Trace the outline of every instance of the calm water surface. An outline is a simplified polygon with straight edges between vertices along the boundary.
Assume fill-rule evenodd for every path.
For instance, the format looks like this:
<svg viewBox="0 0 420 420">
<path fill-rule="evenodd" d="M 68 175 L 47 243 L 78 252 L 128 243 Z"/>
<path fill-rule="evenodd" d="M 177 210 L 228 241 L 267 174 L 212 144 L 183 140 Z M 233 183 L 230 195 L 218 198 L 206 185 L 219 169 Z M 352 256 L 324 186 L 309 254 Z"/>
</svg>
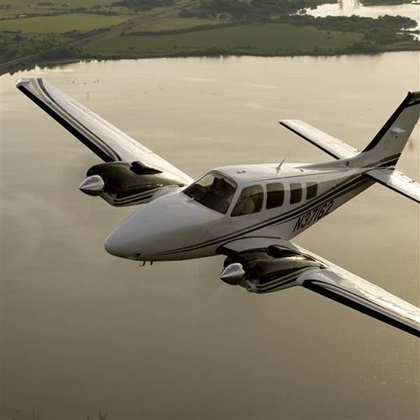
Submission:
<svg viewBox="0 0 420 420">
<path fill-rule="evenodd" d="M 419 419 L 419 340 L 305 290 L 293 289 L 266 296 L 256 296 L 218 281 L 223 258 L 159 264 L 140 268 L 135 263 L 110 257 L 103 249 L 103 238 L 133 210 L 115 209 L 99 199 L 85 197 L 77 188 L 87 169 L 99 160 L 13 87 L 19 77 L 44 77 L 194 177 L 212 167 L 233 163 L 279 162 L 290 152 L 288 162 L 328 161 L 329 157 L 276 124 L 278 118 L 301 118 L 359 148 L 369 142 L 409 90 L 419 90 L 419 53 L 395 53 L 376 56 L 273 58 L 173 59 L 79 63 L 52 69 L 42 69 L 1 77 L 1 386 L 0 393 L 1 419 L 32 418 L 33 409 L 41 419 L 95 419 L 99 408 L 110 412 L 108 419 L 166 418 L 215 419 Z M 297 238 L 298 243 L 419 306 L 419 206 L 381 186 L 375 186 Z M 399 163 L 399 170 L 419 180 L 419 127 Z"/>
<path fill-rule="evenodd" d="M 306 13 L 316 17 L 337 16 L 349 16 L 354 15 L 362 17 L 375 18 L 386 15 L 391 16 L 401 16 L 408 17 L 418 22 L 416 30 L 420 30 L 420 2 L 414 3 L 408 3 L 396 5 L 387 5 L 365 6 L 358 0 L 342 0 L 335 3 L 321 5 L 314 9 L 306 9 Z"/>
<path fill-rule="evenodd" d="M 405 16 L 418 21 L 420 18 L 420 3 L 408 3 L 397 5 L 387 5 L 365 6 L 358 0 L 342 0 L 335 3 L 321 5 L 314 9 L 307 9 L 307 13 L 317 17 L 334 16 L 349 16 L 354 15 L 358 16 L 375 18 L 386 15 L 393 16 Z"/>
</svg>

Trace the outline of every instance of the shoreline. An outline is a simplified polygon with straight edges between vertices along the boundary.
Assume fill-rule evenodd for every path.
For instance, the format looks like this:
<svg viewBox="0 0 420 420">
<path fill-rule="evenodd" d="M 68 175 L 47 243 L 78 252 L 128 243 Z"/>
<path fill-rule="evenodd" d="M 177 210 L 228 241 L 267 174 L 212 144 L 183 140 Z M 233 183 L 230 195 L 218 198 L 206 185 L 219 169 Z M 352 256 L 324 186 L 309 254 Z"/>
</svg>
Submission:
<svg viewBox="0 0 420 420">
<path fill-rule="evenodd" d="M 353 19 L 338 17 L 317 19 L 310 16 L 295 16 L 274 20 L 238 21 L 216 25 L 198 25 L 192 20 L 184 27 L 172 27 L 167 21 L 159 30 L 147 31 L 137 31 L 135 25 L 173 19 L 178 15 L 171 9 L 152 15 L 138 17 L 129 21 L 130 27 L 125 23 L 103 29 L 94 29 L 85 35 L 77 34 L 71 37 L 67 34 L 43 34 L 33 38 L 25 33 L 19 33 L 13 38 L 10 32 L 0 32 L 3 36 L 0 40 L 7 52 L 3 55 L 10 59 L 0 63 L 0 75 L 41 67 L 52 67 L 80 61 L 103 60 L 166 58 L 245 56 L 266 57 L 292 57 L 299 56 L 322 57 L 352 55 L 376 55 L 386 52 L 409 51 L 420 51 L 420 42 L 410 35 L 411 29 L 416 22 L 407 17 L 399 16 L 375 19 L 355 17 Z"/>
<path fill-rule="evenodd" d="M 209 58 L 232 57 L 245 57 L 249 56 L 254 57 L 302 57 L 306 56 L 311 57 L 332 57 L 360 55 L 371 56 L 387 53 L 398 52 L 420 52 L 420 43 L 418 49 L 392 49 L 379 51 L 365 52 L 353 52 L 331 53 L 321 52 L 312 54 L 308 53 L 271 54 L 265 54 L 236 52 L 230 52 L 227 54 L 220 53 L 210 54 L 207 52 L 192 54 L 184 54 L 180 53 L 168 54 L 161 54 L 141 55 L 136 57 L 123 55 L 119 56 L 114 55 L 106 57 L 102 56 L 100 57 L 72 58 L 53 60 L 46 60 L 32 63 L 27 65 L 18 63 L 30 58 L 26 57 L 7 63 L 0 63 L 0 77 L 6 74 L 12 74 L 22 71 L 29 71 L 37 67 L 49 67 L 54 68 L 63 65 L 82 62 L 99 61 L 126 60 L 135 60 L 159 58 Z"/>
</svg>

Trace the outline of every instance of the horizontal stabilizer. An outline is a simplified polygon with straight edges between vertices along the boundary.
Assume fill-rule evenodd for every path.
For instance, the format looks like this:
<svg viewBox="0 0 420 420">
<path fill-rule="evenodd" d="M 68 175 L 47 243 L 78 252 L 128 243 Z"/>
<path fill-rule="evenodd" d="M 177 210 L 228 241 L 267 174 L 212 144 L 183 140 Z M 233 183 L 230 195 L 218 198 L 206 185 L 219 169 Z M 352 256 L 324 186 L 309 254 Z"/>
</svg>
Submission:
<svg viewBox="0 0 420 420">
<path fill-rule="evenodd" d="M 299 120 L 285 119 L 287 120 L 280 120 L 279 123 L 301 137 L 337 159 L 345 159 L 353 157 L 359 153 L 359 151 L 353 147 L 334 137 L 314 127 L 309 124 Z"/>
<path fill-rule="evenodd" d="M 398 171 L 394 170 L 390 168 L 384 168 L 380 169 L 375 169 L 370 171 L 365 174 L 385 186 L 413 200 L 418 203 L 420 203 L 420 184 L 409 178 L 402 173 Z"/>
</svg>

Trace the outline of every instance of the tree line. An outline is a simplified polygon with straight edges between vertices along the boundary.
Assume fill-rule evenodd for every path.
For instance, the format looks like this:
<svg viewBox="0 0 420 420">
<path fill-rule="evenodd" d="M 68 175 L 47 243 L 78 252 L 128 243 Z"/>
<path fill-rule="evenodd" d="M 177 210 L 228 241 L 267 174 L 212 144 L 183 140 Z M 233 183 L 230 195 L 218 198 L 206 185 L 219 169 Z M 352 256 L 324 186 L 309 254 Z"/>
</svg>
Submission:
<svg viewBox="0 0 420 420">
<path fill-rule="evenodd" d="M 199 17 L 203 18 L 210 17 L 214 18 L 222 16 L 234 19 L 254 21 L 263 20 L 272 17 L 294 14 L 305 8 L 315 7 L 325 2 L 322 0 L 251 0 L 247 1 L 243 0 L 200 0 L 196 5 L 183 11 L 182 15 L 188 17 Z"/>
<path fill-rule="evenodd" d="M 124 7 L 131 10 L 136 13 L 143 11 L 150 10 L 159 7 L 170 6 L 174 4 L 174 0 L 121 0 L 112 3 L 112 6 L 119 7 Z"/>
</svg>

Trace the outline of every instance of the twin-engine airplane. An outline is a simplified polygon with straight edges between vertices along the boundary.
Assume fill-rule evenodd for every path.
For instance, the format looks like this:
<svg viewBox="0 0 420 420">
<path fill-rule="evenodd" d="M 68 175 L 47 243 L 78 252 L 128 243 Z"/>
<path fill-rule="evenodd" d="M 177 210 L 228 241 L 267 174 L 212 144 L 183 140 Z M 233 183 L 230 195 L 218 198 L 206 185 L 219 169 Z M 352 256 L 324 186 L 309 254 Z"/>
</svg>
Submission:
<svg viewBox="0 0 420 420">
<path fill-rule="evenodd" d="M 420 338 L 420 309 L 322 258 L 290 242 L 296 236 L 378 181 L 420 204 L 420 184 L 408 178 L 394 168 L 420 116 L 420 92 L 410 92 L 376 136 L 361 152 L 337 139 L 301 121 L 283 119 L 279 123 L 334 157 L 334 161 L 312 164 L 293 164 L 281 163 L 227 166 L 211 170 L 195 181 L 151 151 L 42 79 L 26 79 L 18 82 L 17 87 L 27 96 L 82 142 L 105 162 L 91 167 L 79 188 L 88 195 L 101 197 L 113 206 L 122 206 L 146 204 L 137 210 L 105 239 L 105 248 L 109 253 L 119 257 L 146 262 L 190 259 L 222 254 L 227 256 L 220 278 L 229 285 L 239 285 L 253 293 L 269 293 L 300 285 Z"/>
</svg>

